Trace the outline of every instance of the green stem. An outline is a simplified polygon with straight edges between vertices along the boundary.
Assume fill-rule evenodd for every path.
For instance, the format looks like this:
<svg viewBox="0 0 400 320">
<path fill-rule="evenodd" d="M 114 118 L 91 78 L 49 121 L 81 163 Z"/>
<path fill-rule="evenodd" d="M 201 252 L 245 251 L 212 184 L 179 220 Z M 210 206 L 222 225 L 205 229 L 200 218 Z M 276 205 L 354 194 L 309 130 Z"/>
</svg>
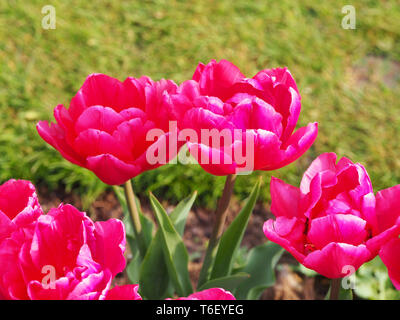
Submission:
<svg viewBox="0 0 400 320">
<path fill-rule="evenodd" d="M 203 263 L 199 278 L 198 284 L 198 288 L 202 285 L 208 280 L 211 270 L 212 266 L 218 247 L 219 242 L 223 232 L 229 205 L 231 197 L 233 193 L 234 186 L 236 179 L 236 175 L 231 174 L 226 177 L 225 185 L 223 191 L 221 198 L 218 202 L 215 214 L 215 221 L 212 233 L 209 242 Z"/>
<path fill-rule="evenodd" d="M 131 182 L 129 179 L 124 185 L 125 195 L 130 216 L 135 236 L 135 239 L 138 243 L 139 252 L 141 257 L 143 258 L 146 252 L 145 245 L 143 241 L 142 232 L 142 227 L 140 219 L 139 211 L 137 206 L 136 199 L 132 186 Z"/>
<path fill-rule="evenodd" d="M 340 289 L 341 283 L 341 278 L 337 278 L 339 279 L 331 279 L 330 297 L 330 300 L 338 300 L 339 298 Z"/>
</svg>

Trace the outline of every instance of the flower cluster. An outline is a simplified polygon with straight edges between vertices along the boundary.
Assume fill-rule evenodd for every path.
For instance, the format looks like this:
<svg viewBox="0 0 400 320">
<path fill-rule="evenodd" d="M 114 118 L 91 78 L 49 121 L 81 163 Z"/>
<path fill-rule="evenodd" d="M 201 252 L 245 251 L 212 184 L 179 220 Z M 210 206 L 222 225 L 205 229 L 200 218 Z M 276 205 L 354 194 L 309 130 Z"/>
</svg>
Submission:
<svg viewBox="0 0 400 320">
<path fill-rule="evenodd" d="M 223 59 L 219 62 L 212 60 L 206 65 L 199 63 L 192 78 L 179 85 L 171 80 L 154 81 L 148 77 L 128 78 L 123 82 L 102 74 L 90 75 L 71 101 L 68 109 L 59 104 L 54 110 L 55 123 L 39 122 L 36 128 L 41 137 L 61 153 L 68 161 L 92 171 L 106 184 L 119 185 L 148 170 L 152 170 L 174 159 L 184 144 L 203 169 L 214 175 L 230 175 L 257 170 L 275 170 L 292 163 L 309 149 L 317 137 L 318 123 L 311 123 L 295 131 L 301 108 L 301 97 L 295 81 L 287 68 L 266 69 L 247 79 L 235 65 Z M 270 184 L 271 210 L 277 219 L 266 220 L 263 229 L 266 237 L 289 251 L 301 264 L 329 278 L 340 278 L 356 271 L 361 265 L 379 255 L 387 267 L 393 284 L 400 290 L 400 265 L 398 257 L 400 250 L 400 185 L 380 191 L 375 195 L 366 168 L 346 158 L 338 160 L 335 153 L 324 153 L 317 157 L 304 174 L 299 189 L 273 177 Z M 84 213 L 70 205 L 61 205 L 45 214 L 41 209 L 34 186 L 29 181 L 11 180 L 0 186 L 0 299 L 76 299 L 99 300 L 116 299 L 141 300 L 138 284 L 114 286 L 114 279 L 126 266 L 125 252 L 126 236 L 123 222 L 116 219 L 95 223 Z M 234 300 L 234 295 L 221 288 L 213 288 L 190 294 L 177 300 Z M 214 229 L 211 243 L 216 246 L 224 222 L 223 215 L 232 192 L 234 179 L 227 179 L 227 187 L 217 208 L 219 225 Z M 164 224 L 174 243 L 179 239 L 166 213 Z M 180 275 L 175 274 L 174 281 L 180 285 Z M 135 206 L 134 194 L 127 199 Z M 140 224 L 140 217 L 136 216 L 133 224 Z M 206 268 L 200 275 L 207 277 L 209 272 Z M 168 272 L 174 262 L 170 256 Z M 167 244 L 164 234 L 159 238 Z M 136 229 L 135 237 L 141 237 Z"/>
<path fill-rule="evenodd" d="M 225 60 L 218 63 L 213 60 L 207 65 L 199 64 L 193 76 L 193 80 L 184 81 L 179 87 L 171 80 L 154 81 L 147 77 L 127 79 L 123 82 L 102 74 L 91 74 L 72 100 L 68 110 L 59 104 L 54 111 L 55 123 L 50 125 L 45 121 L 38 122 L 37 129 L 41 137 L 60 152 L 62 156 L 73 163 L 91 170 L 104 182 L 111 185 L 121 184 L 143 172 L 158 167 L 175 157 L 184 140 L 193 156 L 206 171 L 216 175 L 225 175 L 245 171 L 278 169 L 296 160 L 312 145 L 317 135 L 317 123 L 299 129 L 293 134 L 300 112 L 300 95 L 295 82 L 287 69 L 262 70 L 252 78 L 245 78 L 236 66 Z M 155 161 L 148 158 L 157 153 L 164 153 L 165 162 Z M 176 123 L 176 127 L 169 124 Z"/>
</svg>

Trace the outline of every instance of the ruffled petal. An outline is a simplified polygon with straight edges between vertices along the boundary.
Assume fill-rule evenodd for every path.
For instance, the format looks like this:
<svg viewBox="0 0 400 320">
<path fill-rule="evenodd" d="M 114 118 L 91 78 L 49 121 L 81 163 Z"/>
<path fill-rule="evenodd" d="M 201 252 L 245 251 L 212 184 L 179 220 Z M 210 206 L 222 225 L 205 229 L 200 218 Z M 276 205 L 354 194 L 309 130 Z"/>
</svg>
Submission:
<svg viewBox="0 0 400 320">
<path fill-rule="evenodd" d="M 211 60 L 205 67 L 199 66 L 194 75 L 194 79 L 198 79 L 201 95 L 215 96 L 224 100 L 228 98 L 232 95 L 232 91 L 230 90 L 234 84 L 239 82 L 245 77 L 236 66 L 226 60 L 221 60 L 218 64 L 215 60 Z"/>
<path fill-rule="evenodd" d="M 197 134 L 198 139 L 202 139 L 205 131 L 211 132 L 211 130 L 216 131 L 219 135 L 219 131 L 226 130 L 234 130 L 234 125 L 225 117 L 210 110 L 212 107 L 209 105 L 212 103 L 211 99 L 207 99 L 209 104 L 203 106 L 206 108 L 193 108 L 186 112 L 182 122 L 181 128 L 190 128 L 194 130 Z M 222 103 L 219 108 L 223 108 Z"/>
<path fill-rule="evenodd" d="M 247 99 L 241 102 L 234 108 L 232 113 L 229 117 L 229 119 L 235 126 L 235 127 L 243 130 L 250 129 L 261 129 L 272 132 L 280 137 L 282 133 L 282 116 L 270 105 L 264 101 L 257 98 Z"/>
<path fill-rule="evenodd" d="M 310 227 L 307 235 L 308 239 L 317 249 L 321 249 L 332 242 L 337 242 L 351 244 L 355 246 L 364 243 L 367 238 L 366 221 L 356 216 L 343 214 L 335 214 L 311 220 Z"/>
<path fill-rule="evenodd" d="M 125 122 L 121 123 L 114 132 L 113 135 L 117 142 L 117 144 L 123 146 L 123 154 L 129 155 L 125 159 L 129 161 L 133 161 L 141 155 L 152 143 L 152 141 L 148 141 L 146 137 L 149 131 L 156 128 L 155 124 L 151 121 L 144 121 L 140 118 L 136 118 Z M 120 159 L 124 160 L 124 158 Z"/>
<path fill-rule="evenodd" d="M 253 78 L 254 79 L 265 87 L 267 86 L 267 83 L 276 83 L 276 85 L 283 84 L 294 89 L 298 94 L 299 92 L 296 83 L 292 76 L 290 72 L 287 68 L 275 68 L 271 69 L 265 69 L 258 72 Z"/>
<path fill-rule="evenodd" d="M 75 124 L 75 129 L 77 133 L 84 131 L 88 129 L 95 129 L 106 132 L 110 134 L 114 132 L 118 125 L 124 121 L 124 119 L 121 115 L 111 108 L 98 105 L 96 105 L 88 108 L 80 115 Z"/>
<path fill-rule="evenodd" d="M 277 217 L 276 220 L 271 219 L 266 221 L 264 224 L 263 229 L 265 235 L 269 240 L 278 244 L 288 251 L 293 255 L 296 260 L 302 263 L 305 257 L 304 253 L 304 249 L 305 239 L 304 233 L 306 226 L 304 221 L 295 217 L 291 218 L 281 217 Z"/>
<path fill-rule="evenodd" d="M 104 300 L 109 289 L 111 285 L 112 278 L 110 270 L 105 270 L 98 273 L 92 273 L 88 274 L 85 278 L 81 279 L 77 285 L 74 288 L 68 295 L 66 299 L 69 300 Z"/>
<path fill-rule="evenodd" d="M 46 265 L 53 265 L 58 272 L 63 273 L 65 268 L 71 269 L 75 267 L 76 261 L 82 246 L 93 239 L 94 226 L 84 213 L 79 211 L 74 207 L 70 205 L 61 205 L 57 208 L 53 209 L 46 215 L 40 216 L 36 224 L 35 231 L 30 248 L 30 255 L 34 264 L 39 270 Z M 59 254 L 60 247 L 63 251 L 63 255 Z"/>
<path fill-rule="evenodd" d="M 29 299 L 34 300 L 65 300 L 67 297 L 71 289 L 71 285 L 70 280 L 66 277 L 62 277 L 58 279 L 53 283 L 44 285 L 40 282 L 36 280 L 29 282 L 27 286 L 27 290 L 29 297 Z"/>
<path fill-rule="evenodd" d="M 124 161 L 131 161 L 133 160 L 131 155 L 120 140 L 118 140 L 112 135 L 106 132 L 95 129 L 88 129 L 81 132 L 74 142 L 74 148 L 78 153 L 86 158 L 100 155 L 105 154 L 111 154 L 117 158 Z"/>
<path fill-rule="evenodd" d="M 308 168 L 304 174 L 300 186 L 300 188 L 303 193 L 306 194 L 310 191 L 310 184 L 314 177 L 319 173 L 325 171 L 331 171 L 332 173 L 336 173 L 336 161 L 337 157 L 335 153 L 323 153 L 316 158 Z"/>
<path fill-rule="evenodd" d="M 31 182 L 24 180 L 18 180 L 12 179 L 0 186 L 0 215 L 4 214 L 19 227 L 23 227 L 32 223 L 43 213 L 39 203 L 35 187 Z M 5 225 L 1 224 L 0 228 Z"/>
<path fill-rule="evenodd" d="M 147 85 L 145 89 L 146 103 L 146 107 L 145 111 L 148 118 L 157 123 L 160 129 L 167 130 L 169 121 L 174 120 L 171 115 L 173 107 L 170 101 L 169 95 L 175 94 L 177 90 L 177 85 L 171 80 L 167 80 L 163 79 L 151 85 Z"/>
</svg>

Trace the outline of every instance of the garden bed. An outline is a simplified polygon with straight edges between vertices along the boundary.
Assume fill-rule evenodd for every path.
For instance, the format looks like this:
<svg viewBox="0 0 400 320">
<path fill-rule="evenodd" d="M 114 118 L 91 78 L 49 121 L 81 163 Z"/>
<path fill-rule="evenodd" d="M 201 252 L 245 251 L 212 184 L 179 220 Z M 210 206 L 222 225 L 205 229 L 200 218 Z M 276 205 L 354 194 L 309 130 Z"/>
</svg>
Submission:
<svg viewBox="0 0 400 320">
<path fill-rule="evenodd" d="M 307 276 L 292 269 L 299 264 L 290 254 L 285 252 L 280 259 L 276 272 L 276 284 L 264 292 L 261 299 L 274 300 L 323 299 L 329 288 L 329 280 L 320 276 Z M 206 245 L 211 233 L 213 221 L 213 210 L 195 207 L 189 214 L 183 238 L 190 256 L 189 270 L 193 285 L 197 282 Z M 123 219 L 123 211 L 113 191 L 109 190 L 100 195 L 93 203 L 87 212 L 94 221 L 105 221 L 111 218 Z M 243 239 L 242 245 L 251 248 L 267 241 L 262 231 L 262 225 L 266 219 L 273 217 L 265 204 L 258 203 L 251 217 Z M 61 189 L 49 192 L 46 188 L 40 186 L 38 191 L 42 209 L 46 212 L 62 203 L 68 203 L 82 210 L 82 201 L 78 194 L 68 193 Z M 227 221 L 229 224 L 240 209 L 239 203 L 234 200 L 229 210 Z M 154 221 L 150 206 L 143 197 L 141 200 L 143 213 Z M 119 285 L 129 284 L 129 280 L 125 271 L 116 277 L 115 283 Z M 165 208 L 172 210 L 174 206 L 163 203 Z M 131 255 L 127 246 L 127 255 L 128 261 Z"/>
</svg>

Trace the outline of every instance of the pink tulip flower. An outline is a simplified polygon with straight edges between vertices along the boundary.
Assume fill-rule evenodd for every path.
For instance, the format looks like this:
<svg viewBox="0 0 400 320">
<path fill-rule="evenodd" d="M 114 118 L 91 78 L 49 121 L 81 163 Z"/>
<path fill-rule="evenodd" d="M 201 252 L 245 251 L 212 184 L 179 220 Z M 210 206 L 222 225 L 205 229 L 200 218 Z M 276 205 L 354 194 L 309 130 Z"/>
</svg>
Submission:
<svg viewBox="0 0 400 320">
<path fill-rule="evenodd" d="M 59 300 L 72 299 L 76 300 L 121 299 L 141 299 L 137 292 L 137 286 L 133 285 L 111 288 L 113 278 L 125 268 L 125 235 L 123 223 L 115 219 L 94 223 L 82 212 L 70 205 L 62 205 L 46 214 L 38 215 L 32 211 L 39 209 L 33 186 L 24 182 L 11 181 L 0 188 L 0 205 L 2 212 L 5 212 L 8 218 L 13 218 L 12 223 L 19 227 L 23 224 L 30 223 L 27 227 L 12 230 L 6 234 L 2 232 L 0 243 L 0 295 L 1 299 L 46 300 Z M 0 230 L 9 229 L 10 222 L 2 217 L 0 224 Z M 19 194 L 17 188 L 18 184 L 24 187 Z M 32 222 L 33 215 L 37 219 Z"/>
<path fill-rule="evenodd" d="M 35 188 L 29 181 L 12 179 L 0 186 L 0 243 L 5 239 L 11 236 L 12 233 L 18 233 L 22 236 L 30 231 L 34 222 L 42 214 L 42 210 L 39 204 Z"/>
<path fill-rule="evenodd" d="M 178 300 L 236 300 L 234 296 L 228 291 L 221 288 L 210 288 L 212 289 L 207 289 L 202 291 L 196 292 L 192 294 L 187 297 L 182 297 L 175 299 Z"/>
<path fill-rule="evenodd" d="M 37 126 L 38 132 L 42 138 L 60 152 L 63 157 L 73 163 L 91 170 L 105 183 L 111 185 L 119 185 L 145 171 L 153 169 L 168 162 L 176 155 L 176 148 L 169 145 L 170 141 L 169 112 L 170 108 L 168 94 L 176 92 L 177 86 L 172 80 L 163 80 L 156 82 L 147 77 L 136 78 L 128 78 L 123 82 L 102 74 L 92 74 L 86 80 L 83 85 L 71 101 L 69 109 L 59 104 L 54 110 L 54 115 L 56 122 L 50 126 L 46 121 L 40 121 Z M 164 162 L 160 161 L 149 162 L 146 154 L 149 148 L 164 151 Z M 153 141 L 145 136 L 152 129 L 162 130 L 162 134 L 155 137 Z M 172 143 L 176 143 L 176 139 L 171 139 Z"/>
<path fill-rule="evenodd" d="M 395 186 L 381 191 L 377 194 L 377 201 L 378 221 L 379 229 L 382 230 L 393 224 L 400 217 L 400 184 Z M 393 284 L 397 290 L 400 290 L 400 239 L 396 238 L 391 240 L 380 249 L 379 256 L 387 267 L 389 276 Z"/>
<path fill-rule="evenodd" d="M 354 272 L 364 263 L 372 259 L 376 256 L 383 245 L 400 234 L 400 219 L 395 218 L 389 213 L 384 213 L 387 192 L 383 191 L 374 196 L 371 182 L 366 170 L 361 164 L 355 164 L 345 157 L 336 164 L 336 153 L 326 153 L 321 155 L 313 162 L 304 175 L 299 188 L 289 185 L 277 178 L 271 178 L 271 211 L 276 217 L 265 222 L 263 230 L 268 239 L 279 244 L 287 250 L 303 265 L 329 278 L 341 278 Z"/>
<path fill-rule="evenodd" d="M 280 168 L 296 160 L 312 145 L 317 135 L 317 123 L 311 123 L 299 129 L 293 134 L 301 110 L 300 95 L 295 82 L 289 71 L 281 68 L 260 71 L 252 78 L 246 78 L 235 65 L 225 60 L 217 62 L 213 60 L 206 65 L 199 64 L 193 76 L 193 80 L 186 80 L 179 88 L 176 95 L 171 95 L 174 116 L 178 119 L 178 128 L 182 130 L 180 138 L 185 138 L 188 143 L 188 147 L 192 155 L 207 172 L 216 175 L 224 175 L 257 170 L 272 170 Z M 185 130 L 194 130 L 195 134 L 185 134 Z M 212 137 L 205 135 L 206 130 Z"/>
</svg>

